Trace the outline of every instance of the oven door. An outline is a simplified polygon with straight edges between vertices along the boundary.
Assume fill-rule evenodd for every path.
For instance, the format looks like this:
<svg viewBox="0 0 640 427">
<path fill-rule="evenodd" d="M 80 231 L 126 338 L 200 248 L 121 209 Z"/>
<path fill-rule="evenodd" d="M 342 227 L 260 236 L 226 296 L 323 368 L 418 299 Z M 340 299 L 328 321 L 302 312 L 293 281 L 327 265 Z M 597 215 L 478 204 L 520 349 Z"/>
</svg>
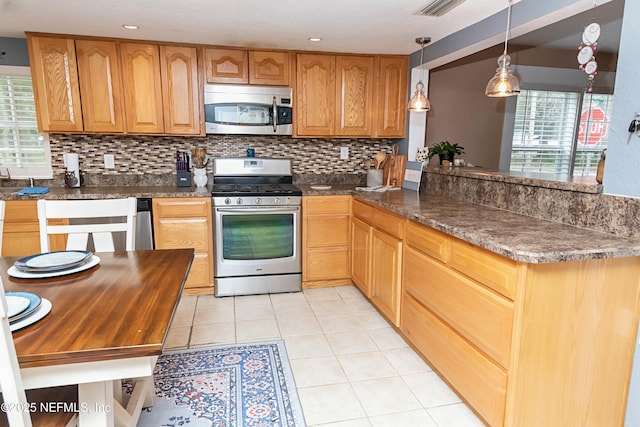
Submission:
<svg viewBox="0 0 640 427">
<path fill-rule="evenodd" d="M 299 206 L 275 207 L 214 207 L 215 235 L 215 259 L 214 270 L 215 278 L 249 276 L 288 274 L 301 274 L 301 219 Z"/>
</svg>

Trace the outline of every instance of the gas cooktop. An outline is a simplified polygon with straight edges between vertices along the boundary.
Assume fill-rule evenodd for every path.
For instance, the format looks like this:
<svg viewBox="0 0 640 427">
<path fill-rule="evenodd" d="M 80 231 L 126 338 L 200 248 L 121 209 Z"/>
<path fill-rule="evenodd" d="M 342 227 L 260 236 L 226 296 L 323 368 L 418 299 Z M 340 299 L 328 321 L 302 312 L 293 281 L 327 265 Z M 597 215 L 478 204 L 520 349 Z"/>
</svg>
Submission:
<svg viewBox="0 0 640 427">
<path fill-rule="evenodd" d="M 212 197 L 248 196 L 301 196 L 303 191 L 291 184 L 214 184 L 212 188 Z"/>
</svg>

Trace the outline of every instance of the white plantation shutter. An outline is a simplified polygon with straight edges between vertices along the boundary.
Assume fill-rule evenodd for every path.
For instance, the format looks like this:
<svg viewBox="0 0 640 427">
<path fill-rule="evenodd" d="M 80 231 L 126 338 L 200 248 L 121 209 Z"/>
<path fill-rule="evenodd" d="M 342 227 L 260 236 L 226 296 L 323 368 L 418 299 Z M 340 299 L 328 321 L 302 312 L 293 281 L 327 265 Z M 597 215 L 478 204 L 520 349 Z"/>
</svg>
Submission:
<svg viewBox="0 0 640 427">
<path fill-rule="evenodd" d="M 578 114 L 579 94 L 567 92 L 558 92 L 523 90 L 518 96 L 515 118 L 510 170 L 515 171 L 520 171 L 562 174 L 570 174 L 574 136 Z"/>
<path fill-rule="evenodd" d="M 50 153 L 48 136 L 38 133 L 32 84 L 28 67 L 0 67 L 0 166 L 4 172 L 7 167 L 13 178 L 52 178 Z"/>
<path fill-rule="evenodd" d="M 600 153 L 606 148 L 613 95 L 605 94 L 598 94 L 528 90 L 522 90 L 518 96 L 515 118 L 510 170 L 554 174 L 568 174 L 586 176 L 595 176 Z M 605 115 L 596 117 L 588 113 L 591 108 L 601 110 Z"/>
</svg>

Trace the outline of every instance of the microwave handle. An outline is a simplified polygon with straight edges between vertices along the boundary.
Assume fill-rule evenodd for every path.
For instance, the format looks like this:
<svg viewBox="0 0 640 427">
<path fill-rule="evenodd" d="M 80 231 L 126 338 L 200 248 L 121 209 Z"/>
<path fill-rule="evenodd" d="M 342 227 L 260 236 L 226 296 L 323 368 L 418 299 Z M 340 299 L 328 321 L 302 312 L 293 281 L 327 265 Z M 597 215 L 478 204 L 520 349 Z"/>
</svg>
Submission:
<svg viewBox="0 0 640 427">
<path fill-rule="evenodd" d="M 273 125 L 273 129 L 274 133 L 277 132 L 277 124 L 278 118 L 277 105 L 276 98 L 274 95 L 273 100 L 273 120 L 272 118 Z"/>
</svg>

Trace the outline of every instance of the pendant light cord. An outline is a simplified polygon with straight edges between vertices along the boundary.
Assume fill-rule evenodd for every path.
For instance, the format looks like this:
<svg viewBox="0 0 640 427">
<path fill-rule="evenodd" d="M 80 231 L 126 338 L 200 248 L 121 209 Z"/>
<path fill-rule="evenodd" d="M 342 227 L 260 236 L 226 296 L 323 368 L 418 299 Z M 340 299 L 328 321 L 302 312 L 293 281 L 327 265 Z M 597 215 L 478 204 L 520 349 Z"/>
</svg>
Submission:
<svg viewBox="0 0 640 427">
<path fill-rule="evenodd" d="M 510 33 L 511 12 L 511 8 L 512 0 L 509 0 L 508 12 L 507 27 L 505 34 L 505 38 L 504 55 L 507 55 L 507 46 Z"/>
</svg>

